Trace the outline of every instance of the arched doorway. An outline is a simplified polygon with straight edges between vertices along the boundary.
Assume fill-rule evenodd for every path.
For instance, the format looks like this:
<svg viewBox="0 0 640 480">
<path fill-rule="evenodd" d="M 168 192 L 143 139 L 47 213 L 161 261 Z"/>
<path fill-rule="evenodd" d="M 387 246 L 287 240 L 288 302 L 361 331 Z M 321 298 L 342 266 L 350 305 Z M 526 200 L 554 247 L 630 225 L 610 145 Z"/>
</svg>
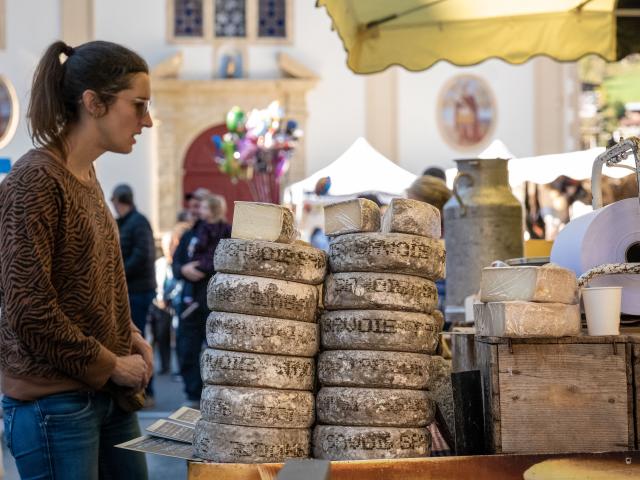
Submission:
<svg viewBox="0 0 640 480">
<path fill-rule="evenodd" d="M 267 199 L 272 203 L 278 203 L 280 195 L 279 182 L 272 179 L 269 184 L 268 195 L 262 199 L 256 198 L 256 188 L 264 187 L 263 182 L 258 182 L 254 179 L 251 186 L 248 181 L 238 181 L 234 183 L 229 176 L 220 171 L 216 162 L 216 148 L 211 139 L 215 135 L 224 135 L 227 131 L 225 124 L 220 124 L 207 129 L 200 134 L 188 148 L 183 164 L 183 192 L 191 192 L 202 186 L 214 193 L 224 196 L 228 205 L 228 220 L 233 219 L 233 211 L 234 201 L 257 201 Z"/>
</svg>

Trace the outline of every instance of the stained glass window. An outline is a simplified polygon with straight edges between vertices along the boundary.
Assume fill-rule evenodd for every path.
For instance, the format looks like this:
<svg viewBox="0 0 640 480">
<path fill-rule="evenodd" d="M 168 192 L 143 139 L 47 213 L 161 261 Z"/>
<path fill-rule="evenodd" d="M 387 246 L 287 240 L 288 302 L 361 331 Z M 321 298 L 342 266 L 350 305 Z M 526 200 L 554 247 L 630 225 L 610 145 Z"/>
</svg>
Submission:
<svg viewBox="0 0 640 480">
<path fill-rule="evenodd" d="M 246 4 L 245 0 L 215 0 L 215 37 L 246 37 Z"/>
<path fill-rule="evenodd" d="M 286 0 L 259 0 L 258 36 L 272 38 L 286 38 Z"/>
<path fill-rule="evenodd" d="M 203 0 L 174 0 L 174 35 L 177 37 L 203 37 Z"/>
</svg>

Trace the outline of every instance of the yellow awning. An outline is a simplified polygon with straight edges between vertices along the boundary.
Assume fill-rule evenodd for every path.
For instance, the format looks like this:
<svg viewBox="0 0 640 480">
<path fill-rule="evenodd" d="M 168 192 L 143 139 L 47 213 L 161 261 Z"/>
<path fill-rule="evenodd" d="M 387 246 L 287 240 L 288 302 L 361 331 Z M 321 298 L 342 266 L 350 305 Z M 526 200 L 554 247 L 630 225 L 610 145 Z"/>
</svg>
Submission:
<svg viewBox="0 0 640 480">
<path fill-rule="evenodd" d="M 347 65 L 356 73 L 374 73 L 396 63 L 410 70 L 424 70 L 441 59 L 462 66 L 473 65 L 495 56 L 515 65 L 522 63 L 535 55 L 546 55 L 561 61 L 573 61 L 587 54 L 596 54 L 612 62 L 622 55 L 617 38 L 617 31 L 620 27 L 618 3 L 639 4 L 635 1 L 613 0 L 318 0 L 316 5 L 325 7 L 348 53 Z M 632 28 L 635 37 L 639 25 L 636 18 L 625 18 L 627 34 Z M 627 10 L 628 14 L 638 16 L 638 10 Z"/>
</svg>

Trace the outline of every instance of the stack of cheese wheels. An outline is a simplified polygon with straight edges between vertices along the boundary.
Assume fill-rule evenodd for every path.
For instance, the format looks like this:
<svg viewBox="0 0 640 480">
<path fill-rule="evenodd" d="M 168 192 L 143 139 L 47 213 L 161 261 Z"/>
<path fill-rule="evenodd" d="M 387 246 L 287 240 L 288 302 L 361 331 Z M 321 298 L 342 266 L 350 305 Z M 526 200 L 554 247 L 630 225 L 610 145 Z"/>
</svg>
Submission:
<svg viewBox="0 0 640 480">
<path fill-rule="evenodd" d="M 437 310 L 437 293 L 434 281 L 444 277 L 445 251 L 440 239 L 440 216 L 438 210 L 429 204 L 413 200 L 393 199 L 381 221 L 379 207 L 370 200 L 359 199 L 325 206 L 325 231 L 331 237 L 329 259 L 331 272 L 325 280 L 324 311 L 320 318 L 322 352 L 318 361 L 318 377 L 321 388 L 316 397 L 317 419 L 313 441 L 314 457 L 333 460 L 424 457 L 430 454 L 431 438 L 427 427 L 434 419 L 435 405 L 427 391 L 430 385 L 430 369 L 443 321 L 442 314 Z"/>
<path fill-rule="evenodd" d="M 208 306 L 212 311 L 207 322 L 207 347 L 201 359 L 201 371 L 204 385 L 201 403 L 202 418 L 195 427 L 194 448 L 199 457 L 217 462 L 234 463 L 282 462 L 291 458 L 309 457 L 311 430 L 315 418 L 314 397 L 315 364 L 314 359 L 319 347 L 318 328 L 316 321 L 319 292 L 326 270 L 326 254 L 321 250 L 295 242 L 296 231 L 291 211 L 277 205 L 236 201 L 231 239 L 221 240 L 214 255 L 215 275 L 208 286 Z"/>
</svg>

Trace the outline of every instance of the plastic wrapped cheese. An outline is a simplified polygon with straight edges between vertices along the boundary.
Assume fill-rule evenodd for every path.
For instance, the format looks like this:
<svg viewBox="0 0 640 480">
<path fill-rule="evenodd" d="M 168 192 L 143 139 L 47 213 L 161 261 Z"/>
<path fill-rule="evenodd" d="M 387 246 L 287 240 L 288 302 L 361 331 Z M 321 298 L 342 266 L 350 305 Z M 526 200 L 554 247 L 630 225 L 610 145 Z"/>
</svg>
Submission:
<svg viewBox="0 0 640 480">
<path fill-rule="evenodd" d="M 539 303 L 515 301 L 505 302 L 478 303 L 474 304 L 474 315 L 476 326 L 476 334 L 486 336 L 523 337 L 550 337 L 575 336 L 580 334 L 581 326 L 581 321 L 579 305 L 571 305 L 556 303 Z"/>
<path fill-rule="evenodd" d="M 236 239 L 255 240 L 263 240 L 281 243 L 291 243 L 295 241 L 297 237 L 297 233 L 294 223 L 293 214 L 288 208 L 273 204 L 252 202 L 236 201 L 234 204 L 234 212 L 231 237 Z"/>
<path fill-rule="evenodd" d="M 328 236 L 362 232 L 374 232 L 380 230 L 380 210 L 376 203 L 367 199 L 358 198 L 356 199 L 331 204 L 324 207 L 325 225 L 325 232 Z"/>
<path fill-rule="evenodd" d="M 555 303 L 574 304 L 578 302 L 577 289 L 577 281 L 573 271 L 550 264 L 541 267 L 531 266 L 505 267 L 488 267 L 483 269 L 481 281 L 481 302 L 494 302 L 517 301 Z"/>
</svg>

